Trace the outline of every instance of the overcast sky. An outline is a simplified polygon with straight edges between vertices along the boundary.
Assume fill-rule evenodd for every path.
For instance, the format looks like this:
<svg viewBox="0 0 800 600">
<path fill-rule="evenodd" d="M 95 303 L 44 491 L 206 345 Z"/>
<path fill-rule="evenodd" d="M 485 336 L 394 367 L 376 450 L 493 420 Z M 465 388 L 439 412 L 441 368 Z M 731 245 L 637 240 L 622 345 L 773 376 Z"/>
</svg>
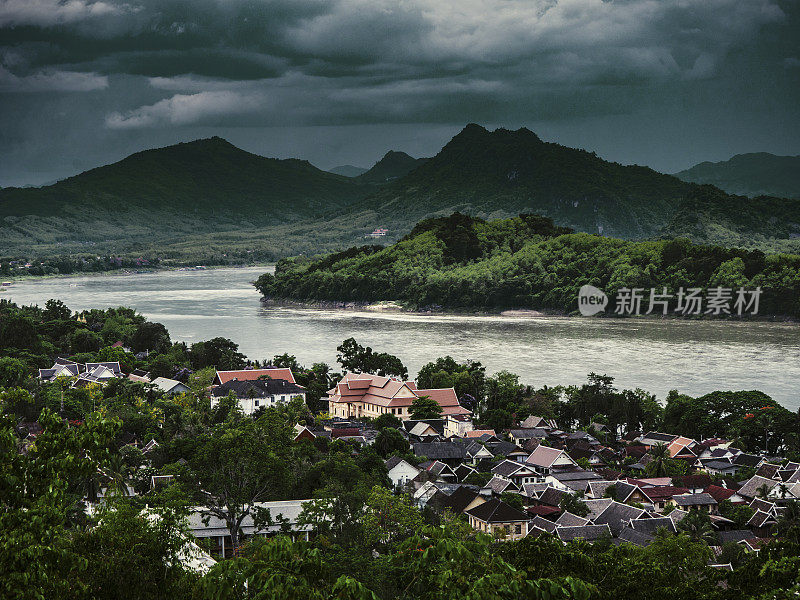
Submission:
<svg viewBox="0 0 800 600">
<path fill-rule="evenodd" d="M 740 152 L 763 151 L 800 155 L 800 0 L 0 0 L 0 185 L 40 184 L 115 160 L 141 149 L 218 134 L 246 150 L 269 156 L 306 158 L 323 169 L 346 163 L 368 167 L 390 148 L 417 156 L 432 155 L 469 121 L 493 128 L 528 126 L 544 139 L 597 151 L 602 157 L 673 172 L 703 160 L 722 160 Z"/>
</svg>

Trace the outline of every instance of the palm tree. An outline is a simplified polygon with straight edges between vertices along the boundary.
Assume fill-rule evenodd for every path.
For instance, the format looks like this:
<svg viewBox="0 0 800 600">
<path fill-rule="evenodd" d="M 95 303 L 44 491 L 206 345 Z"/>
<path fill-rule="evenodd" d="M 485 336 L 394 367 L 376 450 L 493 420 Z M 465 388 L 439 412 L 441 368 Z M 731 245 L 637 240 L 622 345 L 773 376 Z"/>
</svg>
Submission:
<svg viewBox="0 0 800 600">
<path fill-rule="evenodd" d="M 127 484 L 133 470 L 122 458 L 118 453 L 109 458 L 105 467 L 100 470 L 105 477 L 107 484 L 107 495 L 125 496 L 129 496 L 129 490 Z"/>
<path fill-rule="evenodd" d="M 771 490 L 771 488 L 767 484 L 763 484 L 756 489 L 756 497 L 766 500 Z"/>
<path fill-rule="evenodd" d="M 678 525 L 678 529 L 687 534 L 690 539 L 695 542 L 704 542 L 710 545 L 715 545 L 717 541 L 717 537 L 707 513 L 699 510 L 691 510 L 688 515 L 681 520 Z"/>
<path fill-rule="evenodd" d="M 785 500 L 788 492 L 788 486 L 784 483 L 782 483 L 778 485 L 779 491 L 782 500 Z"/>
<path fill-rule="evenodd" d="M 669 448 L 666 444 L 660 443 L 654 446 L 650 449 L 650 453 L 654 459 L 647 465 L 647 470 L 648 474 L 654 477 L 663 477 L 666 473 L 666 460 L 670 458 Z"/>
<path fill-rule="evenodd" d="M 786 538 L 794 542 L 800 542 L 800 502 L 796 501 L 791 501 L 785 504 L 785 508 L 777 521 L 775 532 L 777 536 Z"/>
</svg>

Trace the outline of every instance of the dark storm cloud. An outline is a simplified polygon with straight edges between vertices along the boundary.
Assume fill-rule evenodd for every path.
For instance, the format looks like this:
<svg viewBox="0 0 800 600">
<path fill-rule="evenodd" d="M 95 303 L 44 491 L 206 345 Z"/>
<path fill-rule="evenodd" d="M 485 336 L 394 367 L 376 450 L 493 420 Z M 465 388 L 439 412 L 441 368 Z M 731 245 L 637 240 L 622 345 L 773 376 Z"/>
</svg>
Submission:
<svg viewBox="0 0 800 600">
<path fill-rule="evenodd" d="M 742 88 L 742 80 L 770 88 L 769 102 L 795 129 L 800 57 L 797 0 L 128 0 L 0 0 L 0 128 L 0 145 L 11 148 L 22 138 L 34 161 L 36 141 L 31 139 L 44 117 L 55 132 L 69 128 L 85 130 L 87 139 L 113 140 L 136 131 L 173 131 L 177 140 L 202 127 L 293 127 L 402 123 L 537 123 L 662 111 L 680 119 L 681 111 L 697 120 L 715 93 L 735 112 L 737 102 L 748 111 L 761 95 Z M 62 109 L 55 113 L 42 113 L 55 102 Z M 4 169 L 0 181 L 10 179 Z"/>
</svg>

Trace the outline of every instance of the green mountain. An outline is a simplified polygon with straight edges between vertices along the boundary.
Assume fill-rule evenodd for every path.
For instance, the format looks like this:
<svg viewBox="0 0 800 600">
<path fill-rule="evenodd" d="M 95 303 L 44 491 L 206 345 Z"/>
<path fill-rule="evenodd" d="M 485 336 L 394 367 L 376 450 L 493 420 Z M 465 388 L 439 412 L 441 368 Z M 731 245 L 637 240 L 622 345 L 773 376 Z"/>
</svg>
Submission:
<svg viewBox="0 0 800 600">
<path fill-rule="evenodd" d="M 129 248 L 139 242 L 170 241 L 193 234 L 243 230 L 310 221 L 334 211 L 342 211 L 366 195 L 366 188 L 345 177 L 321 171 L 306 161 L 265 158 L 242 150 L 216 137 L 137 153 L 117 163 L 94 169 L 43 188 L 7 188 L 0 191 L 0 253 L 38 247 L 71 250 L 99 245 L 103 248 Z"/>
<path fill-rule="evenodd" d="M 352 178 L 356 177 L 368 171 L 368 169 L 351 165 L 342 165 L 329 169 L 328 172 L 339 175 Z"/>
<path fill-rule="evenodd" d="M 666 237 L 680 236 L 715 244 L 745 247 L 759 247 L 790 252 L 800 252 L 800 199 L 792 199 L 763 196 L 752 198 L 728 194 L 711 185 L 694 186 L 686 196 L 662 233 Z"/>
<path fill-rule="evenodd" d="M 606 313 L 613 314 L 618 289 L 644 288 L 643 310 L 648 310 L 647 290 L 667 288 L 673 293 L 682 287 L 708 288 L 718 286 L 749 290 L 762 287 L 759 314 L 800 316 L 800 255 L 775 254 L 767 256 L 761 251 L 692 244 L 688 239 L 633 241 L 575 232 L 554 225 L 550 219 L 532 215 L 488 221 L 456 213 L 450 216 L 423 220 L 403 239 L 388 247 L 367 245 L 316 258 L 303 256 L 279 261 L 275 273 L 262 275 L 255 284 L 265 298 L 310 301 L 352 301 L 357 302 L 400 301 L 414 308 L 437 307 L 479 309 L 503 309 L 514 308 L 576 312 L 579 288 L 588 283 L 605 291 L 610 300 Z M 729 310 L 736 314 L 733 302 Z"/>
<path fill-rule="evenodd" d="M 630 239 L 683 236 L 699 241 L 791 251 L 799 249 L 797 200 L 735 197 L 638 166 L 626 166 L 603 160 L 593 153 L 545 142 L 527 129 L 489 131 L 477 125 L 468 125 L 431 159 L 415 159 L 402 152 L 389 152 L 367 172 L 353 178 L 325 172 L 302 160 L 265 158 L 242 150 L 218 137 L 135 153 L 125 159 L 40 188 L 7 188 L 0 190 L 0 258 L 98 254 L 146 255 L 174 261 L 219 263 L 274 259 L 300 253 L 315 254 L 353 245 L 378 226 L 388 228 L 387 241 L 396 241 L 422 219 L 459 212 L 486 219 L 526 213 L 545 215 L 558 224 L 580 231 Z"/>
<path fill-rule="evenodd" d="M 416 159 L 403 152 L 395 151 L 389 151 L 372 167 L 357 178 L 361 183 L 377 184 L 380 185 L 388 183 L 403 177 L 427 161 L 427 158 L 422 158 Z"/>
<path fill-rule="evenodd" d="M 399 180 L 384 187 L 363 203 L 379 213 L 393 216 L 396 222 L 404 220 L 413 222 L 423 217 L 448 214 L 456 210 L 481 217 L 501 217 L 528 212 L 544 215 L 563 225 L 582 231 L 627 237 L 645 237 L 654 235 L 673 215 L 682 198 L 690 191 L 691 185 L 671 176 L 658 173 L 646 167 L 621 165 L 603 160 L 593 153 L 545 142 L 528 129 L 490 131 L 472 123 L 454 137 L 438 154 Z"/>
<path fill-rule="evenodd" d="M 778 156 L 768 153 L 750 153 L 737 155 L 726 161 L 718 162 L 702 162 L 686 170 L 676 173 L 676 177 L 688 182 L 713 185 L 729 193 L 753 197 L 760 196 L 771 196 L 800 199 L 800 156 Z"/>
</svg>

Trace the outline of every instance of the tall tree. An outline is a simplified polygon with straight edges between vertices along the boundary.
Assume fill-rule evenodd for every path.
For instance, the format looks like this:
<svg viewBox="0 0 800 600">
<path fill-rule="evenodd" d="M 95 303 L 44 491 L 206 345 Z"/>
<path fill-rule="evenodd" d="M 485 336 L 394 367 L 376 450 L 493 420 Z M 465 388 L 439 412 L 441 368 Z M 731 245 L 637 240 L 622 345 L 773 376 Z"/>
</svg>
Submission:
<svg viewBox="0 0 800 600">
<path fill-rule="evenodd" d="M 396 377 L 407 380 L 408 371 L 399 358 L 390 354 L 373 352 L 372 348 L 362 346 L 353 338 L 347 338 L 337 348 L 337 360 L 344 370 L 368 373 L 384 376 Z"/>
<path fill-rule="evenodd" d="M 257 423 L 248 418 L 224 422 L 202 437 L 181 476 L 191 493 L 201 504 L 204 518 L 216 517 L 224 521 L 229 531 L 234 548 L 239 546 L 241 529 L 244 519 L 251 515 L 257 523 L 264 523 L 268 516 L 261 513 L 256 505 L 260 502 L 284 498 L 293 483 L 287 450 L 291 445 L 287 427 L 271 409 L 267 409 L 266 413 Z"/>
</svg>

